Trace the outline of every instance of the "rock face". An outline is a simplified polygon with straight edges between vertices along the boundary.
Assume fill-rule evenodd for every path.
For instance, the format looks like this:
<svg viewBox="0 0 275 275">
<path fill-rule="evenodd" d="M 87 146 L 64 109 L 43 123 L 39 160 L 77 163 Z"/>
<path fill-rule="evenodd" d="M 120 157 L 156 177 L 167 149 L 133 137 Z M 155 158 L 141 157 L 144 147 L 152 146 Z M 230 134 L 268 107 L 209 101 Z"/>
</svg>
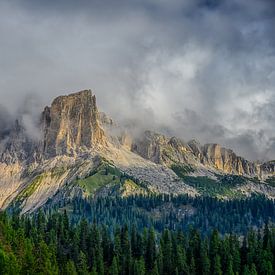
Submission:
<svg viewBox="0 0 275 275">
<path fill-rule="evenodd" d="M 19 120 L 16 120 L 5 140 L 0 141 L 0 162 L 9 163 L 23 162 L 27 161 L 29 163 L 60 155 L 67 155 L 72 156 L 78 153 L 95 147 L 106 146 L 107 142 L 104 132 L 100 125 L 99 118 L 99 113 L 96 104 L 96 99 L 90 90 L 86 90 L 65 96 L 57 97 L 52 103 L 51 107 L 45 107 L 41 117 L 40 125 L 36 125 L 41 134 L 41 140 L 32 139 L 28 134 Z"/>
<path fill-rule="evenodd" d="M 191 151 L 189 147 L 181 140 L 175 137 L 169 138 L 163 135 L 149 131 L 146 131 L 142 138 L 136 139 L 132 146 L 132 151 L 140 155 L 144 158 L 152 161 L 159 164 L 165 164 L 169 166 L 170 164 L 179 162 L 182 163 L 187 163 L 188 161 L 193 162 L 194 160 L 194 156 Z"/>
<path fill-rule="evenodd" d="M 159 134 L 148 131 L 147 130 L 142 137 L 134 141 L 132 145 L 132 150 L 144 158 L 159 164 L 163 164 L 169 166 L 175 163 L 180 163 L 186 165 L 198 166 L 202 165 L 207 169 L 216 170 L 217 173 L 221 172 L 223 173 L 263 178 L 263 177 L 273 175 L 275 172 L 275 162 L 270 162 L 262 164 L 251 162 L 237 155 L 231 150 L 223 147 L 218 144 L 210 144 L 200 145 L 197 141 L 193 140 L 187 143 L 175 137 L 169 138 Z"/>
<path fill-rule="evenodd" d="M 273 161 L 275 160 L 264 163 L 260 165 L 262 174 L 263 176 L 270 175 L 275 175 L 275 161 Z"/>
<path fill-rule="evenodd" d="M 12 199 L 16 196 L 16 192 L 22 182 L 21 178 L 22 172 L 22 166 L 21 166 L 17 163 L 11 164 L 13 163 L 7 164 L 2 162 L 2 164 L 0 161 L 0 176 L 1 174 L 0 183 L 0 209 L 4 206 L 11 202 Z"/>
<path fill-rule="evenodd" d="M 152 161 L 156 163 L 160 164 L 163 162 L 162 157 L 162 151 L 164 148 L 168 143 L 168 141 L 165 136 L 151 132 L 152 131 L 146 131 L 143 136 L 139 139 L 136 140 L 134 144 L 132 144 L 132 151 L 135 152 L 144 158 Z"/>
<path fill-rule="evenodd" d="M 0 129 L 0 209 L 6 207 L 12 202 L 19 203 L 25 212 L 30 212 L 44 204 L 49 198 L 53 198 L 61 190 L 74 190 L 77 194 L 81 194 L 81 188 L 75 189 L 74 181 L 90 174 L 100 159 L 112 164 L 118 169 L 132 178 L 145 185 L 150 192 L 179 194 L 186 193 L 193 195 L 197 194 L 197 190 L 187 184 L 171 169 L 175 164 L 182 167 L 192 176 L 214 177 L 218 174 L 231 174 L 240 175 L 252 178 L 257 177 L 262 180 L 275 175 L 275 161 L 260 164 L 248 161 L 236 155 L 232 150 L 224 148 L 217 144 L 200 145 L 197 141 L 193 140 L 187 143 L 177 137 L 169 137 L 150 131 L 146 131 L 138 137 L 132 135 L 118 125 L 105 114 L 98 111 L 95 97 L 89 89 L 68 95 L 57 97 L 52 103 L 50 107 L 46 107 L 42 113 L 37 126 L 37 132 L 42 134 L 34 138 L 26 130 L 20 118 L 4 129 Z M 271 192 L 270 189 L 260 188 L 259 192 Z M 248 187 L 244 191 L 249 193 L 254 187 Z"/>
<path fill-rule="evenodd" d="M 209 165 L 213 165 L 217 169 L 229 174 L 245 175 L 252 176 L 260 176 L 260 166 L 255 163 L 247 161 L 243 158 L 236 155 L 232 150 L 221 147 L 219 144 L 205 144 L 202 149 L 203 154 L 201 158 L 202 163 Z"/>
<path fill-rule="evenodd" d="M 67 155 L 73 155 L 82 149 L 91 148 L 94 146 L 106 145 L 106 140 L 103 129 L 99 126 L 99 115 L 96 103 L 96 98 L 92 94 L 90 90 L 86 90 L 67 96 L 60 96 L 54 100 L 50 108 L 46 107 L 43 114 L 43 122 L 45 127 L 44 146 L 44 152 L 47 157 L 66 154 Z"/>
<path fill-rule="evenodd" d="M 38 120 L 37 131 L 41 133 L 40 138 L 34 138 L 28 133 L 20 119 L 16 120 L 9 128 L 9 133 L 5 129 L 5 134 L 0 133 L 0 208 L 8 206 L 11 201 L 15 199 L 26 190 L 32 190 L 32 194 L 28 193 L 29 198 L 26 200 L 24 208 L 28 209 L 44 202 L 62 187 L 64 183 L 71 180 L 64 174 L 58 179 L 47 176 L 53 168 L 50 164 L 55 163 L 58 156 L 67 157 L 72 157 L 72 159 L 79 159 L 77 163 L 84 162 L 83 158 L 76 155 L 85 153 L 93 156 L 91 150 L 97 151 L 101 147 L 108 147 L 106 138 L 104 132 L 99 123 L 99 116 L 96 104 L 96 98 L 92 94 L 90 90 L 86 90 L 66 96 L 61 96 L 55 99 L 50 107 L 46 107 L 41 115 L 41 119 Z M 74 174 L 79 174 L 78 168 L 71 165 L 65 173 Z M 38 184 L 34 182 L 38 174 L 43 176 Z"/>
<path fill-rule="evenodd" d="M 0 140 L 0 162 L 8 164 L 12 164 L 22 162 L 27 160 L 29 164 L 30 163 L 37 161 L 41 158 L 40 149 L 40 142 L 29 137 L 26 133 L 26 131 L 20 121 L 16 120 L 11 128 L 9 135 L 3 140 Z"/>
</svg>

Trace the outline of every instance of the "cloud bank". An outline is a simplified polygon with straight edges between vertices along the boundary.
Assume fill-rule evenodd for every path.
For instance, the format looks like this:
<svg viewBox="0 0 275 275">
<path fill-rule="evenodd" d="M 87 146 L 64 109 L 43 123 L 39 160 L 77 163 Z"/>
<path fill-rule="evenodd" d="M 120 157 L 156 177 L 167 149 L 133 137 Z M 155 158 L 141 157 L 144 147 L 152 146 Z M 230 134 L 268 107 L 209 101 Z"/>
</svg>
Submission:
<svg viewBox="0 0 275 275">
<path fill-rule="evenodd" d="M 100 108 L 122 123 L 132 123 L 182 137 L 185 141 L 194 137 L 203 143 L 217 142 L 250 159 L 275 159 L 275 35 L 275 6 L 273 0 L 223 0 L 180 0 L 86 1 L 61 0 L 57 1 L 28 0 L 24 1 L 6 0 L 0 2 L 0 96 L 1 100 L 0 115 L 8 112 L 12 116 L 26 105 L 25 97 L 31 94 L 42 99 L 32 101 L 30 114 L 43 109 L 44 104 L 50 104 L 53 97 L 86 88 L 91 88 L 97 96 Z M 24 118 L 29 128 L 34 132 L 32 119 L 28 116 Z M 0 116 L 0 126 L 7 127 L 5 122 Z"/>
</svg>

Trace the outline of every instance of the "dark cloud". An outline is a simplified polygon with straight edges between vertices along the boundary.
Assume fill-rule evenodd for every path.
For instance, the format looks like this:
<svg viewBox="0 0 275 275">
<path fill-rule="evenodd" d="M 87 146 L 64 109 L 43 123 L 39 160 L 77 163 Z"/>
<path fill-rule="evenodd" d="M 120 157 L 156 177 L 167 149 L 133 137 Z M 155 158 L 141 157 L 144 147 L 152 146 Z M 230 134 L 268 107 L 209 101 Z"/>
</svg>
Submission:
<svg viewBox="0 0 275 275">
<path fill-rule="evenodd" d="M 6 138 L 9 134 L 10 133 L 13 122 L 13 119 L 9 112 L 4 106 L 0 105 L 0 141 L 1 141 Z"/>
<path fill-rule="evenodd" d="M 184 138 L 195 137 L 203 142 L 219 142 L 232 148 L 250 159 L 263 158 L 275 158 L 274 145 L 275 130 L 274 125 L 275 67 L 275 6 L 273 0 L 185 0 L 135 0 L 131 1 L 121 0 L 114 1 L 66 0 L 55 1 L 29 0 L 7 0 L 0 2 L 0 89 L 1 103 L 9 108 L 10 113 L 16 113 L 24 103 L 25 96 L 29 94 L 39 95 L 41 101 L 31 104 L 38 106 L 49 104 L 53 97 L 85 88 L 92 88 L 96 93 L 100 107 L 116 119 L 123 122 L 133 121 L 143 128 L 150 127 L 174 133 Z M 25 123 L 32 125 L 29 115 Z"/>
</svg>

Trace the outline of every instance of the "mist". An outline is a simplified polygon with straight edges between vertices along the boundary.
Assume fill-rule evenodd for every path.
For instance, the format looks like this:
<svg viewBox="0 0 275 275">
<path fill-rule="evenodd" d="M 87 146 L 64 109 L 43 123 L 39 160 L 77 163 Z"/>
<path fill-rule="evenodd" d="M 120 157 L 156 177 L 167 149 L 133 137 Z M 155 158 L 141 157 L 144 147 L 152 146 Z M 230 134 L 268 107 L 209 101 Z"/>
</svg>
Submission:
<svg viewBox="0 0 275 275">
<path fill-rule="evenodd" d="M 155 0 L 127 1 L 122 0 L 114 1 L 79 1 L 67 0 L 55 1 L 29 0 L 23 1 L 5 0 L 0 2 L 0 126 L 7 134 L 11 119 L 20 113 L 29 133 L 38 138 L 39 133 L 36 129 L 36 120 L 45 105 L 49 105 L 55 96 L 90 88 L 96 96 L 100 110 L 105 112 L 121 124 L 143 129 L 152 129 L 188 140 L 194 138 L 203 143 L 219 143 L 234 150 L 239 154 L 251 160 L 264 159 L 275 159 L 275 31 L 275 3 L 270 0 L 224 0 L 184 0 L 159 1 Z"/>
</svg>

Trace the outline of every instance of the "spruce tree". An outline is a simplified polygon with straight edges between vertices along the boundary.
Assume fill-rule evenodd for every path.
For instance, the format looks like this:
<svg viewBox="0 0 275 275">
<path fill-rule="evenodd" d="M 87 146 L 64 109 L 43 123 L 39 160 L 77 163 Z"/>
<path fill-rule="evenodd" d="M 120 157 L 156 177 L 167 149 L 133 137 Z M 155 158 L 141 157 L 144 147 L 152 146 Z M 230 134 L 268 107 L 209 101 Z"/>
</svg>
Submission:
<svg viewBox="0 0 275 275">
<path fill-rule="evenodd" d="M 146 273 L 145 267 L 145 263 L 143 257 L 139 258 L 141 259 L 137 259 L 134 261 L 133 274 L 134 275 L 145 275 Z"/>
<path fill-rule="evenodd" d="M 221 275 L 223 274 L 221 264 L 221 259 L 219 255 L 216 255 L 213 262 L 213 275 Z"/>
<path fill-rule="evenodd" d="M 74 263 L 72 260 L 70 260 L 66 263 L 65 270 L 64 274 L 77 275 L 77 271 Z"/>
<path fill-rule="evenodd" d="M 210 274 L 210 262 L 209 258 L 208 253 L 207 241 L 204 241 L 201 246 L 200 253 L 200 258 L 199 271 L 202 275 L 206 275 Z"/>
<path fill-rule="evenodd" d="M 87 258 L 84 252 L 82 251 L 80 251 L 78 262 L 78 273 L 81 275 L 87 275 L 88 273 L 88 269 Z"/>
<path fill-rule="evenodd" d="M 119 275 L 119 270 L 117 257 L 115 256 L 114 255 L 110 269 L 110 275 Z"/>
<path fill-rule="evenodd" d="M 150 228 L 147 241 L 145 253 L 145 257 L 146 269 L 149 271 L 153 269 L 156 258 L 157 253 L 156 248 L 155 237 L 155 233 L 153 228 Z"/>
</svg>

